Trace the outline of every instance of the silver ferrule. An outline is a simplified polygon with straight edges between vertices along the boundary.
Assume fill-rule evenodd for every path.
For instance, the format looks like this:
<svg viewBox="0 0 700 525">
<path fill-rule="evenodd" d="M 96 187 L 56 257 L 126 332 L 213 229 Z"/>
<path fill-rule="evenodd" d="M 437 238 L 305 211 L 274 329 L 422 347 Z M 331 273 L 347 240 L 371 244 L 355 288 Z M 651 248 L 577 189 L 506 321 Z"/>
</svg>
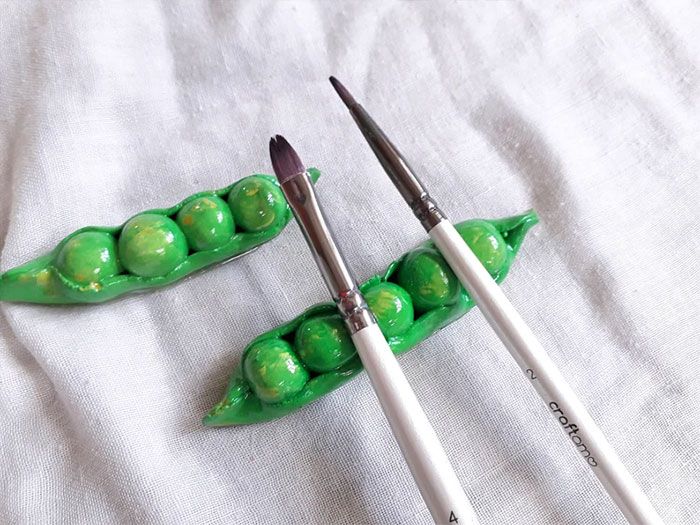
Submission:
<svg viewBox="0 0 700 525">
<path fill-rule="evenodd" d="M 368 113 L 364 109 L 361 105 L 357 104 L 350 108 L 351 113 L 376 156 L 389 177 L 428 233 L 435 226 L 446 218 L 425 189 L 406 160 Z"/>
<path fill-rule="evenodd" d="M 351 334 L 356 332 L 376 322 L 344 260 L 319 204 L 309 175 L 305 172 L 292 177 L 280 185 L 296 218 L 329 290 Z"/>
<path fill-rule="evenodd" d="M 426 191 L 420 198 L 409 203 L 409 205 L 415 215 L 423 226 L 426 232 L 430 232 L 434 226 L 447 219 Z"/>
</svg>

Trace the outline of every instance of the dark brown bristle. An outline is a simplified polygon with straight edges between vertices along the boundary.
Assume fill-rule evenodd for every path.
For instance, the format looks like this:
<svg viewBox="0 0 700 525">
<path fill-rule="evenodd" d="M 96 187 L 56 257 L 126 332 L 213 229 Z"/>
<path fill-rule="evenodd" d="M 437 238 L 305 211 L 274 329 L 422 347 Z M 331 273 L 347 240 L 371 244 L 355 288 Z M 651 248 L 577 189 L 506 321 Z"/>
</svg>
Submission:
<svg viewBox="0 0 700 525">
<path fill-rule="evenodd" d="M 280 135 L 277 135 L 270 140 L 270 156 L 275 174 L 280 184 L 288 180 L 294 176 L 307 171 L 301 160 L 296 152 L 284 137 Z"/>
<path fill-rule="evenodd" d="M 332 76 L 328 78 L 329 80 L 341 99 L 345 104 L 349 108 L 358 104 L 354 98 L 338 79 Z"/>
</svg>

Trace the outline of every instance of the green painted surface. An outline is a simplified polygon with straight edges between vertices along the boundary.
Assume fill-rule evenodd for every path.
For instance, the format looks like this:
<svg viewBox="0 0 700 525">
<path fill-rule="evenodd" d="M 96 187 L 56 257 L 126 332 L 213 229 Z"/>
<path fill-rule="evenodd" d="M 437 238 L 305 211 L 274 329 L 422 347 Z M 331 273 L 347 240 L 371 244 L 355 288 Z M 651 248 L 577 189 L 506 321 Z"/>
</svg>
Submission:
<svg viewBox="0 0 700 525">
<path fill-rule="evenodd" d="M 120 235 L 118 244 L 119 250 L 119 257 L 124 267 L 133 274 L 143 277 L 161 277 L 168 274 L 185 260 L 188 254 L 188 245 L 184 234 L 177 224 L 170 218 L 159 214 L 145 213 L 134 217 L 125 224 Z"/>
<path fill-rule="evenodd" d="M 118 240 L 124 226 L 110 227 L 86 227 L 72 233 L 65 238 L 49 253 L 13 269 L 0 274 L 0 300 L 7 301 L 51 304 L 96 303 L 106 301 L 133 291 L 165 286 L 206 267 L 242 255 L 279 235 L 291 218 L 291 212 L 285 204 L 282 212 L 277 211 L 275 220 L 264 229 L 254 232 L 237 230 L 225 244 L 213 249 L 198 251 L 194 246 L 185 259 L 167 274 L 154 277 L 145 277 L 128 272 L 120 260 L 116 261 L 120 271 L 111 275 L 112 271 L 98 272 L 99 280 L 82 283 L 75 279 L 76 275 L 83 275 L 84 268 L 94 265 L 93 255 L 86 255 L 86 261 L 66 257 L 68 251 L 61 257 L 64 247 L 71 244 L 73 239 L 86 233 L 104 234 Z M 151 210 L 138 215 L 153 214 L 173 218 L 187 205 L 202 197 L 214 197 L 227 200 L 232 189 L 239 182 L 218 190 L 202 192 L 191 196 L 171 208 Z M 264 179 L 269 185 L 276 186 L 276 179 L 268 175 L 253 175 L 241 181 Z M 321 172 L 313 168 L 308 171 L 315 183 Z"/>
<path fill-rule="evenodd" d="M 233 186 L 229 195 L 228 200 L 236 224 L 246 231 L 251 232 L 257 232 L 265 230 L 277 222 L 288 213 L 288 207 L 284 196 L 276 181 L 258 177 L 240 181 Z"/>
<path fill-rule="evenodd" d="M 298 357 L 289 343 L 281 339 L 272 338 L 258 341 L 252 345 L 247 352 L 244 364 L 245 372 L 251 386 L 258 398 L 267 403 L 275 403 L 283 400 L 301 391 L 309 380 L 309 372 L 302 366 Z"/>
<path fill-rule="evenodd" d="M 506 260 L 508 255 L 507 245 L 498 231 L 495 226 L 487 221 L 477 219 L 466 221 L 456 226 L 457 231 L 467 243 L 473 252 L 477 254 L 485 267 L 492 276 L 496 275 Z"/>
<path fill-rule="evenodd" d="M 397 272 L 397 283 L 407 291 L 413 299 L 415 308 L 422 312 L 429 311 L 437 307 L 449 305 L 458 300 L 460 289 L 459 281 L 446 262 L 436 249 L 429 247 L 420 247 L 406 254 Z"/>
<path fill-rule="evenodd" d="M 87 231 L 74 236 L 63 245 L 56 258 L 56 267 L 69 278 L 82 285 L 99 282 L 104 279 L 112 277 L 120 273 L 122 269 L 117 254 L 117 241 L 111 234 L 103 232 L 91 232 Z"/>
<path fill-rule="evenodd" d="M 409 329 L 414 320 L 414 311 L 412 298 L 405 289 L 391 282 L 381 282 L 366 289 L 363 294 L 369 307 L 376 317 L 378 325 L 386 338 L 397 336 L 403 333 Z"/>
<path fill-rule="evenodd" d="M 355 348 L 342 320 L 339 314 L 313 317 L 302 322 L 295 334 L 294 347 L 306 367 L 313 372 L 327 372 L 338 368 L 343 365 L 355 355 Z"/>
<path fill-rule="evenodd" d="M 268 402 L 257 394 L 249 373 L 248 367 L 239 365 L 234 369 L 222 400 L 206 415 L 203 422 L 208 426 L 221 426 L 251 424 L 280 418 L 310 403 L 344 384 L 363 370 L 361 361 L 356 355 L 338 368 L 321 374 L 309 369 L 309 379 L 298 392 L 280 396 L 277 402 Z M 402 333 L 387 338 L 388 343 L 394 353 L 398 355 L 409 350 L 443 327 L 461 317 L 474 306 L 466 291 L 460 287 L 457 298 L 452 304 L 437 307 L 421 313 L 416 311 L 413 321 Z M 532 211 L 522 215 L 487 222 L 494 227 L 505 244 L 506 256 L 493 278 L 500 283 L 507 274 L 528 230 L 537 222 L 537 215 Z M 294 319 L 259 336 L 244 349 L 242 361 L 246 362 L 248 353 L 260 343 L 267 341 L 295 340 L 299 329 L 311 319 L 319 319 L 338 314 L 334 303 L 324 303 L 313 306 Z M 360 286 L 363 294 L 381 283 L 395 283 L 397 270 L 405 256 L 390 264 L 383 274 L 372 277 Z M 479 250 L 476 255 L 487 259 L 492 255 L 489 251 Z M 433 244 L 429 241 L 421 246 L 431 248 Z M 282 353 L 286 353 L 290 350 L 285 347 Z"/>
<path fill-rule="evenodd" d="M 212 195 L 197 198 L 183 206 L 177 214 L 177 224 L 182 230 L 190 247 L 196 251 L 204 251 L 219 248 L 228 243 L 235 233 L 235 226 L 231 211 L 227 203 L 219 197 Z"/>
</svg>

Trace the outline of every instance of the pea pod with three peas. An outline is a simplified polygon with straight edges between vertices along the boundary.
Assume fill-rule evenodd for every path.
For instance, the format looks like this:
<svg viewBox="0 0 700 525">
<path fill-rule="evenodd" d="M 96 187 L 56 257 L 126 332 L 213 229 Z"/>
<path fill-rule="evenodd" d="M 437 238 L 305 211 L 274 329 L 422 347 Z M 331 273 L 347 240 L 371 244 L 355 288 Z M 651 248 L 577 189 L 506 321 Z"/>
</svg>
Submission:
<svg viewBox="0 0 700 525">
<path fill-rule="evenodd" d="M 208 426 L 244 425 L 276 419 L 302 407 L 341 386 L 362 371 L 363 367 L 334 303 L 324 303 L 313 306 L 294 319 L 257 337 L 244 349 L 241 360 L 230 378 L 224 397 L 205 417 L 203 423 Z M 465 314 L 474 304 L 432 242 L 428 241 L 391 263 L 383 275 L 376 275 L 359 286 L 393 352 L 397 355 L 407 351 L 443 327 Z M 501 282 L 508 272 L 527 232 L 539 220 L 533 210 L 522 215 L 496 220 L 470 220 L 455 225 L 457 230 L 497 282 Z"/>
<path fill-rule="evenodd" d="M 72 233 L 65 238 L 49 253 L 0 275 L 0 300 L 49 304 L 96 303 L 109 300 L 129 292 L 167 285 L 205 267 L 242 255 L 279 235 L 293 215 L 275 177 L 260 174 L 247 177 L 223 189 L 198 193 L 187 198 L 171 208 L 150 210 L 136 215 L 119 227 L 86 227 Z M 309 169 L 312 179 L 315 183 L 321 173 L 315 169 Z"/>
</svg>

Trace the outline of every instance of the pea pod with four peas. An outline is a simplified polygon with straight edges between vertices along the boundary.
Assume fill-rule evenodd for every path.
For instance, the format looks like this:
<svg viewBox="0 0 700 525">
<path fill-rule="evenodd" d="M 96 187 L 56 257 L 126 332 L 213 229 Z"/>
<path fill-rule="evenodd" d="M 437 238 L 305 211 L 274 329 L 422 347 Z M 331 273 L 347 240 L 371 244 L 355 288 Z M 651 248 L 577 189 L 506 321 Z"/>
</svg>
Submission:
<svg viewBox="0 0 700 525">
<path fill-rule="evenodd" d="M 242 255 L 279 235 L 291 218 L 292 214 L 275 178 L 268 175 L 252 175 L 222 189 L 194 194 L 171 208 L 151 210 L 136 215 L 119 227 L 85 227 L 67 236 L 49 253 L 0 275 L 0 300 L 49 304 L 94 303 L 106 301 L 129 292 L 167 285 L 205 267 Z M 317 169 L 309 169 L 314 183 L 321 174 Z"/>
<path fill-rule="evenodd" d="M 244 349 L 240 363 L 233 372 L 223 398 L 203 419 L 206 426 L 244 425 L 271 420 L 284 416 L 341 386 L 364 369 L 334 303 L 324 303 L 313 306 L 294 319 L 257 337 Z M 434 245 L 428 241 L 390 264 L 385 272 L 366 281 L 360 287 L 394 353 L 399 354 L 407 351 L 443 327 L 465 314 L 474 304 Z M 522 215 L 496 220 L 470 220 L 455 225 L 458 231 L 498 283 L 505 278 L 527 232 L 538 220 L 534 211 Z"/>
</svg>

